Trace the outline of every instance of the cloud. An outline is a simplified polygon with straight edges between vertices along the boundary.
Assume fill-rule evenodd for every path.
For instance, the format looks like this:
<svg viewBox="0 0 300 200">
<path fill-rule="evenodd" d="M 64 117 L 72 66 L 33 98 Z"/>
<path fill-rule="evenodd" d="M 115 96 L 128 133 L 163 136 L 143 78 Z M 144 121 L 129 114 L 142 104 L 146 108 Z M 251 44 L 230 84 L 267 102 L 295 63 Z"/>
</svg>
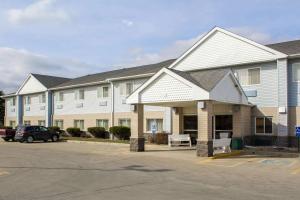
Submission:
<svg viewBox="0 0 300 200">
<path fill-rule="evenodd" d="M 193 46 L 198 40 L 207 33 L 202 33 L 195 37 L 182 40 L 177 40 L 157 52 L 146 52 L 141 48 L 134 48 L 129 51 L 130 55 L 128 56 L 132 58 L 129 62 L 129 66 L 148 64 L 158 62 L 169 59 L 173 58 L 177 58 L 187 50 Z M 252 40 L 259 43 L 264 44 L 274 42 L 274 40 L 270 34 L 262 32 L 254 28 L 248 27 L 234 27 L 226 29 L 234 33 L 242 36 Z"/>
<path fill-rule="evenodd" d="M 125 25 L 129 27 L 133 26 L 134 23 L 132 23 L 134 22 L 129 20 L 123 19 L 121 22 Z"/>
<path fill-rule="evenodd" d="M 88 73 L 94 73 L 99 71 L 99 68 L 76 60 L 68 59 L 51 59 L 46 56 L 30 52 L 26 50 L 9 48 L 5 47 L 0 47 L 0 74 L 3 76 L 0 80 L 0 90 L 4 90 L 6 92 L 13 92 L 17 90 L 17 89 L 27 76 L 30 73 L 37 73 L 57 76 L 70 77 L 75 77 L 84 75 Z"/>
<path fill-rule="evenodd" d="M 259 43 L 264 44 L 271 43 L 273 40 L 272 36 L 270 34 L 260 31 L 255 28 L 249 27 L 234 27 L 227 29 L 232 32 L 247 38 Z"/>
<path fill-rule="evenodd" d="M 70 18 L 68 14 L 63 9 L 55 8 L 54 5 L 56 2 L 56 0 L 40 0 L 33 3 L 22 9 L 12 9 L 8 10 L 6 14 L 7 14 L 8 21 L 13 24 L 33 23 L 37 23 L 52 22 L 59 23 L 69 21 Z"/>
</svg>

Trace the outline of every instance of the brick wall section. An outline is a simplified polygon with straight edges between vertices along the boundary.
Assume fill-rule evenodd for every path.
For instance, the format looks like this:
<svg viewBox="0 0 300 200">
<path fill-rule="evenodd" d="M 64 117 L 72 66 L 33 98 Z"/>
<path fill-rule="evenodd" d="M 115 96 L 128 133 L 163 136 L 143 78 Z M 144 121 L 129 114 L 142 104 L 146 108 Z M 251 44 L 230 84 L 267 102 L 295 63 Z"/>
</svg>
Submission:
<svg viewBox="0 0 300 200">
<path fill-rule="evenodd" d="M 233 137 L 237 137 L 242 138 L 245 136 L 247 136 L 251 135 L 251 107 L 249 106 L 245 106 L 241 105 L 237 111 L 233 111 Z"/>
</svg>

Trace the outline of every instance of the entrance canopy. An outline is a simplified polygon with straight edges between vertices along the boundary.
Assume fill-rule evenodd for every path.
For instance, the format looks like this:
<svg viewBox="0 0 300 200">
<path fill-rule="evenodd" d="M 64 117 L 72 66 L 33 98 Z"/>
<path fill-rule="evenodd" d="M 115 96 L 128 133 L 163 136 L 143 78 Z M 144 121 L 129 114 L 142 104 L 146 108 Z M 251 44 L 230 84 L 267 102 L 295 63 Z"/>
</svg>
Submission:
<svg viewBox="0 0 300 200">
<path fill-rule="evenodd" d="M 197 101 L 212 100 L 220 102 L 235 104 L 241 104 L 248 105 L 247 97 L 230 69 L 216 69 L 185 72 L 167 68 L 163 68 L 147 81 L 127 98 L 127 104 L 138 104 L 161 105 L 171 104 L 176 102 L 177 104 L 181 102 L 184 104 L 186 102 Z"/>
</svg>

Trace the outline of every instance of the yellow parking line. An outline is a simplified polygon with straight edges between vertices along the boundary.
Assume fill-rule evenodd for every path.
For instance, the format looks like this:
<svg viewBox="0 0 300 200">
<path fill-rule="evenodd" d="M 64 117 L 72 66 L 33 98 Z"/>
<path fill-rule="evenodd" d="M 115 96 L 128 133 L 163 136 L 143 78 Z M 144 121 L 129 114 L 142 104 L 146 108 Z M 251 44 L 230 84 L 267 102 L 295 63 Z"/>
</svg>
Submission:
<svg viewBox="0 0 300 200">
<path fill-rule="evenodd" d="M 9 172 L 5 171 L 0 171 L 0 176 L 2 176 L 10 174 Z"/>
</svg>

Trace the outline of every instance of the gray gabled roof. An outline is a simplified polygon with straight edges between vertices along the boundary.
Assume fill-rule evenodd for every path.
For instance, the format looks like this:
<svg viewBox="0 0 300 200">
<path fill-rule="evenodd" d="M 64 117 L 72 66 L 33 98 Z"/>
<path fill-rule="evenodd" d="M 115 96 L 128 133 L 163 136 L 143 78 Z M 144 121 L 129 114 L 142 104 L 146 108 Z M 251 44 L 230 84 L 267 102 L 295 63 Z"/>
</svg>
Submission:
<svg viewBox="0 0 300 200">
<path fill-rule="evenodd" d="M 291 41 L 283 42 L 271 44 L 265 45 L 268 47 L 283 53 L 288 54 L 286 55 L 300 54 L 300 40 L 295 40 Z"/>
<path fill-rule="evenodd" d="M 76 78 L 73 79 L 59 85 L 55 86 L 55 88 L 61 88 L 79 85 L 93 83 L 104 81 L 108 79 L 119 78 L 123 77 L 139 75 L 148 74 L 153 74 L 160 70 L 161 68 L 170 66 L 170 65 L 176 60 L 172 59 L 171 60 L 167 60 L 159 63 L 140 66 L 136 67 L 126 68 L 116 70 L 108 71 L 100 73 L 89 75 L 84 76 Z"/>
<path fill-rule="evenodd" d="M 197 71 L 185 72 L 172 69 L 168 69 L 170 70 L 178 75 L 191 82 L 198 86 L 207 91 L 211 91 L 219 82 L 220 80 L 224 78 L 224 76 L 228 74 L 231 70 L 229 69 L 210 69 Z"/>
<path fill-rule="evenodd" d="M 59 77 L 46 75 L 38 74 L 32 74 L 32 76 L 33 76 L 40 82 L 48 89 L 49 88 L 54 87 L 65 82 L 70 80 L 69 78 Z"/>
</svg>

